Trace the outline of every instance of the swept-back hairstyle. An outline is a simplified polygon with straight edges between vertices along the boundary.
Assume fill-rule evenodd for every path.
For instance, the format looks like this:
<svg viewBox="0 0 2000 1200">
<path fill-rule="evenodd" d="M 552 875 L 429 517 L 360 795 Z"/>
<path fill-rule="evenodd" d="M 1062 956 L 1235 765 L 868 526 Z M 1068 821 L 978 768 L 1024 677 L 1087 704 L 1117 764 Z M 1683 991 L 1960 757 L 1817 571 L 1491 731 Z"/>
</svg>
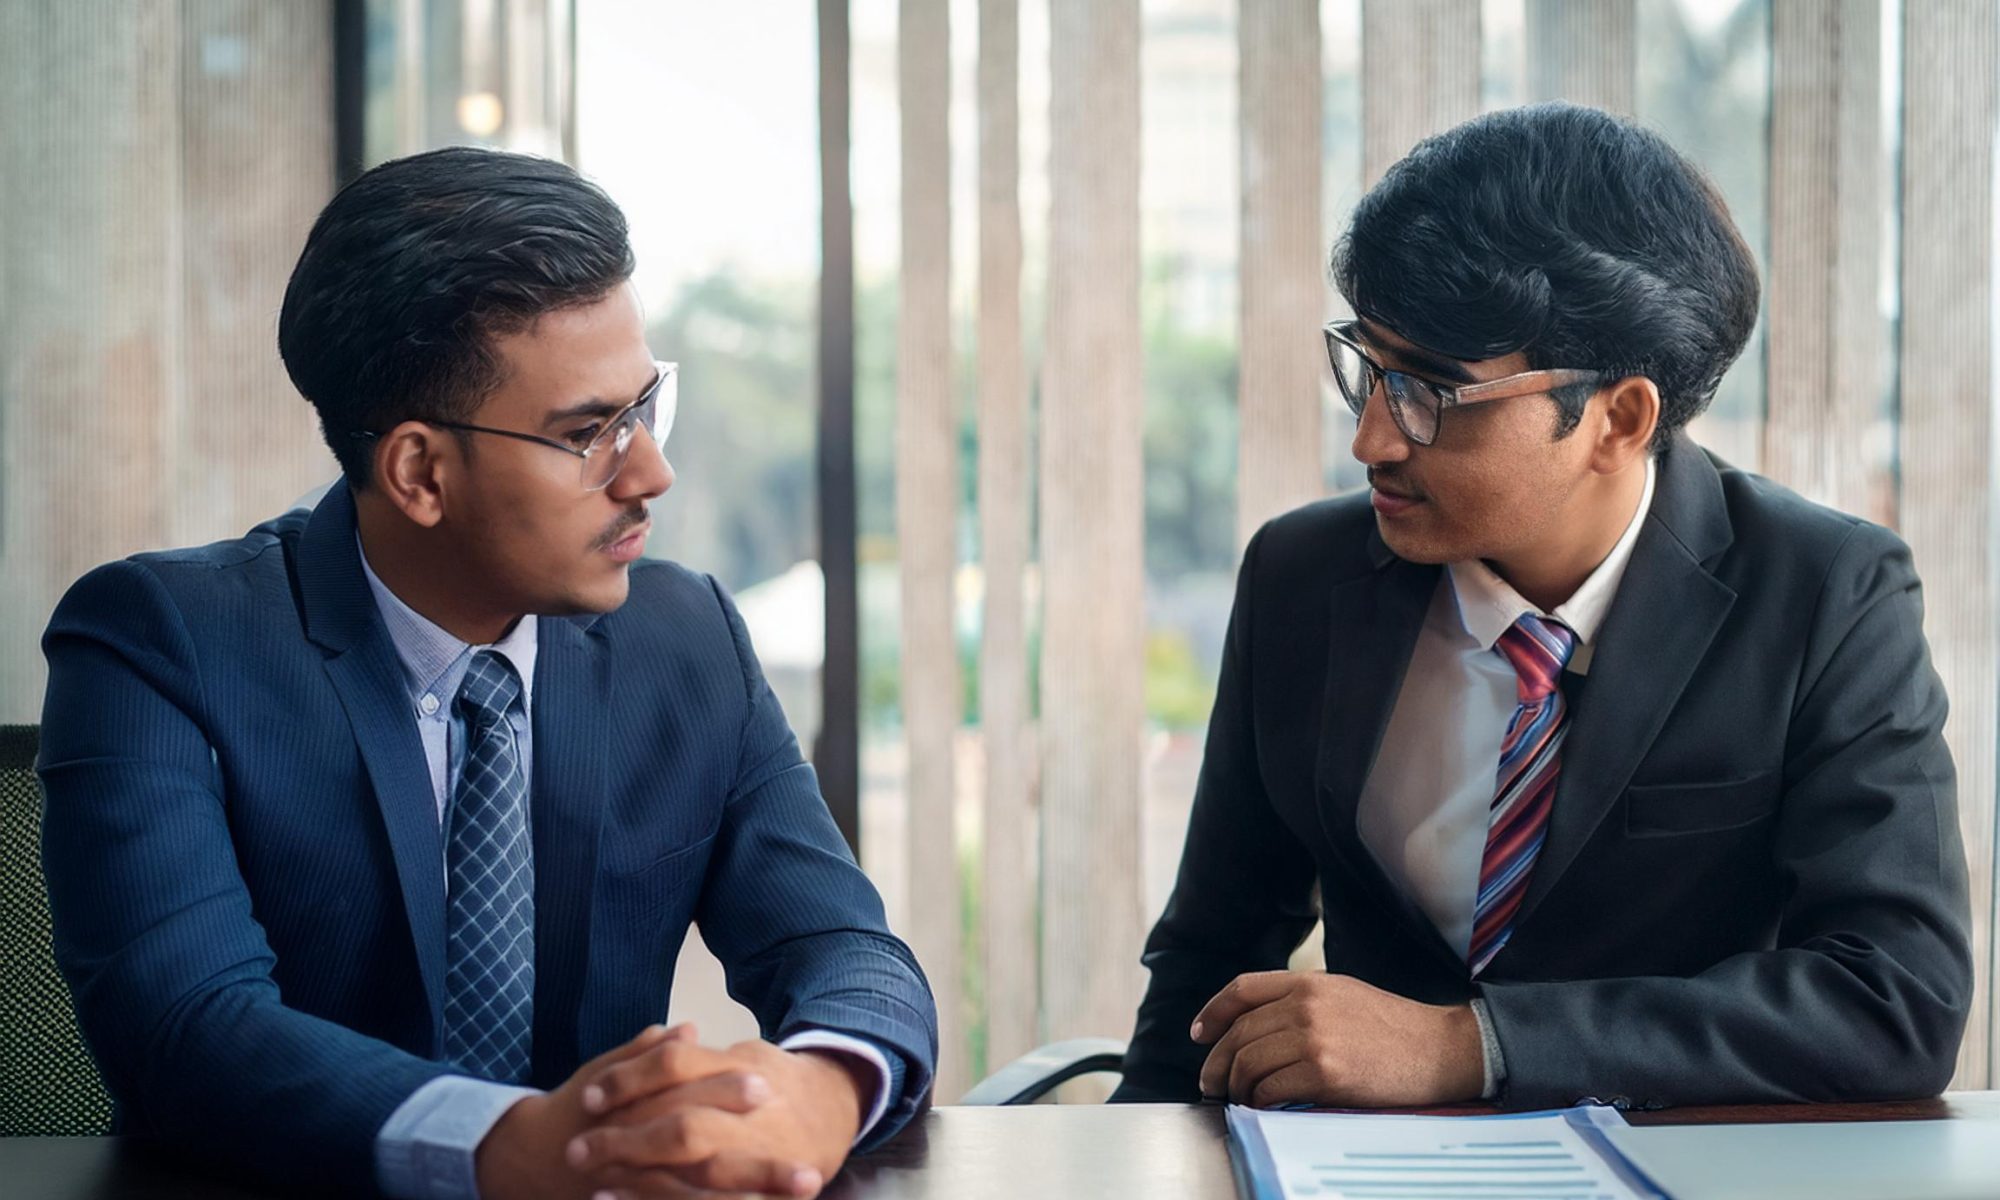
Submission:
<svg viewBox="0 0 2000 1200">
<path fill-rule="evenodd" d="M 1608 380 L 1637 374 L 1653 380 L 1662 398 L 1655 449 L 1709 404 L 1724 373 L 1742 351 L 1755 321 L 1760 291 L 1754 259 L 1712 182 L 1658 135 L 1600 110 L 1555 103 L 1490 113 L 1421 142 L 1363 197 L 1332 256 L 1333 281 L 1355 311 L 1430 351 L 1468 362 L 1523 351 L 1531 368 L 1591 368 Z M 1591 384 L 1561 390 L 1558 437 L 1574 429 Z"/>
<path fill-rule="evenodd" d="M 411 419 L 466 420 L 502 380 L 492 339 L 527 328 L 543 314 L 596 301 L 630 277 L 634 264 L 624 215 L 603 191 L 560 162 L 485 149 L 456 146 L 387 162 L 367 172 L 339 192 L 318 217 L 290 280 L 279 319 L 279 350 L 293 383 L 317 410 L 324 436 L 352 486 L 368 485 L 372 448 L 367 436 Z"/>
</svg>

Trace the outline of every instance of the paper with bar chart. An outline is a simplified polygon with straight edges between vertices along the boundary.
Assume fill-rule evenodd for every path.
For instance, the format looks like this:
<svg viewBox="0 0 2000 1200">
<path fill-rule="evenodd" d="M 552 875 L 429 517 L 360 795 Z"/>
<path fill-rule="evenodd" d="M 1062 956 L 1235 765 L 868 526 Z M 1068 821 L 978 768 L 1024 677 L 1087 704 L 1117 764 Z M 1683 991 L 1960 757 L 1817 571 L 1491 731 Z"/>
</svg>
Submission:
<svg viewBox="0 0 2000 1200">
<path fill-rule="evenodd" d="M 1233 1106 L 1228 1111 L 1232 1155 L 1246 1200 L 1605 1200 L 1664 1200 L 1663 1195 L 1625 1161 L 1603 1136 L 1603 1129 L 1624 1126 L 1615 1111 L 1597 1107 L 1520 1115 L 1448 1117 L 1269 1111 Z"/>
</svg>

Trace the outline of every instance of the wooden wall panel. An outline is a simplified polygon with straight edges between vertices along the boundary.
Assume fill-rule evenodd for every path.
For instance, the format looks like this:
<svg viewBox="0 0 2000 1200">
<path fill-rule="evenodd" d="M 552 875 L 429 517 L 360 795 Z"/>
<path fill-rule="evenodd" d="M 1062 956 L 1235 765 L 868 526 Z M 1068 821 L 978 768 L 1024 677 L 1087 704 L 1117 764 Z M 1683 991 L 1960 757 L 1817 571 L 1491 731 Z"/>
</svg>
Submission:
<svg viewBox="0 0 2000 1200">
<path fill-rule="evenodd" d="M 1045 584 L 1041 722 L 1043 754 L 1041 849 L 1044 926 L 1042 990 L 1048 1037 L 1128 1036 L 1143 982 L 1138 960 L 1141 937 L 1140 800 L 1143 659 L 1141 373 L 1139 294 L 1139 5 L 1137 0 L 1051 0 L 1051 135 L 1047 321 L 1041 411 L 1041 553 Z"/>
<path fill-rule="evenodd" d="M 1883 336 L 1879 311 L 1882 212 L 1881 47 L 1879 0 L 1776 0 L 1773 12 L 1773 80 L 1770 185 L 1771 258 L 1767 290 L 1768 376 L 1762 459 L 1766 473 L 1810 498 L 1860 515 L 1877 516 L 1864 438 L 1880 410 Z"/>
<path fill-rule="evenodd" d="M 956 835 L 954 745 L 962 711 L 954 623 L 955 530 L 958 507 L 957 428 L 950 325 L 950 150 L 948 124 L 950 93 L 949 7 L 929 0 L 902 0 L 898 44 L 901 139 L 901 269 L 897 334 L 896 505 L 901 572 L 901 706 L 908 749 L 910 936 L 937 999 L 940 1022 L 939 1095 L 952 1096 L 969 1085 L 961 971 L 961 914 Z"/>
<path fill-rule="evenodd" d="M 136 551 L 237 535 L 334 473 L 305 404 L 290 387 L 275 353 L 275 320 L 284 285 L 312 218 L 332 191 L 331 12 L 326 0 L 274 6 L 240 0 L 27 0 L 0 8 L 0 72 L 8 104 L 0 116 L 0 200 L 0 495 L 0 721 L 37 720 L 44 676 L 37 638 L 62 591 L 91 565 Z"/>
<path fill-rule="evenodd" d="M 1322 495 L 1321 435 L 1323 351 L 1313 328 L 1327 303 L 1326 245 L 1321 223 L 1321 43 L 1317 0 L 1244 0 L 1239 11 L 1241 147 L 1239 450 L 1237 513 L 1238 544 L 1242 546 L 1265 520 Z"/>
<path fill-rule="evenodd" d="M 183 77 L 183 252 L 181 318 L 185 341 L 183 387 L 169 540 L 180 545 L 241 533 L 336 472 L 309 404 L 293 389 L 276 352 L 276 324 L 290 270 L 332 188 L 330 18 L 304 21 L 289 8 L 253 0 L 201 0 L 183 5 L 181 61 L 189 65 Z"/>
<path fill-rule="evenodd" d="M 1472 117 L 1478 112 L 1481 76 L 1481 0 L 1362 0 L 1362 62 L 1363 188 L 1370 186 L 1421 139 Z"/>
<path fill-rule="evenodd" d="M 1032 782 L 1033 747 L 1030 742 L 1025 581 L 1029 549 L 1028 399 L 1023 354 L 1018 0 L 980 0 L 977 81 L 979 114 L 978 437 L 978 495 L 984 588 L 980 681 L 980 713 L 985 752 L 982 895 L 984 987 L 989 1070 L 1037 1045 L 1039 989 Z"/>
<path fill-rule="evenodd" d="M 1904 5 L 1902 225 L 1901 463 L 1900 525 L 1925 583 L 1926 632 L 1952 705 L 1946 731 L 1957 765 L 1960 814 L 1970 868 L 1977 987 L 1955 1087 L 1985 1088 L 1992 1077 L 1994 896 L 1995 612 L 1992 559 L 1994 152 L 2000 23 L 1993 0 L 1926 0 Z"/>
<path fill-rule="evenodd" d="M 1626 114 L 1635 111 L 1638 45 L 1636 0 L 1528 0 L 1525 21 L 1529 93 L 1532 100 L 1564 100 Z"/>
</svg>

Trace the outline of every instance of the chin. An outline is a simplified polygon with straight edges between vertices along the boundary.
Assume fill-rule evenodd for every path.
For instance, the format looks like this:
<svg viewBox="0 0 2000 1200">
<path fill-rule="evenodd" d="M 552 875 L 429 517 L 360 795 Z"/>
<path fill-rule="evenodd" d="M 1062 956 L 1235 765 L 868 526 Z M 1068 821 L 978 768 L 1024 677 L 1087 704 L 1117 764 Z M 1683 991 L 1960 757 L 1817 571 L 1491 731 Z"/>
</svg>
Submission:
<svg viewBox="0 0 2000 1200">
<path fill-rule="evenodd" d="M 1443 564 L 1463 558 L 1446 540 L 1396 526 L 1378 516 L 1377 525 L 1384 543 L 1399 559 L 1418 564 Z"/>
<path fill-rule="evenodd" d="M 622 606 L 629 596 L 629 580 L 622 566 L 614 576 L 569 589 L 551 599 L 549 604 L 536 610 L 544 615 L 575 615 L 608 613 Z"/>
<path fill-rule="evenodd" d="M 582 612 L 608 613 L 622 606 L 628 598 L 630 589 L 629 578 L 625 568 L 620 567 L 614 577 L 595 587 L 577 598 Z"/>
</svg>

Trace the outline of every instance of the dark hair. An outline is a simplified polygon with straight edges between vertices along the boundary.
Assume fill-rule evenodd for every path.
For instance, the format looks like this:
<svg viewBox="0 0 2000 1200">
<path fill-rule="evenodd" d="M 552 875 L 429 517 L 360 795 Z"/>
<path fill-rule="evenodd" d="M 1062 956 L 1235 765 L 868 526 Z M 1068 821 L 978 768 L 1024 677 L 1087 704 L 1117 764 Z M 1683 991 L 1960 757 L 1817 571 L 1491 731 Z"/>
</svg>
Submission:
<svg viewBox="0 0 2000 1200">
<path fill-rule="evenodd" d="M 502 380 L 491 340 L 527 328 L 543 314 L 596 301 L 630 277 L 634 264 L 624 216 L 608 195 L 561 162 L 485 149 L 456 146 L 391 161 L 369 170 L 339 192 L 318 217 L 289 281 L 278 326 L 279 351 L 292 381 L 318 412 L 324 436 L 351 484 L 361 488 L 369 482 L 372 443 L 365 437 L 411 419 L 466 420 Z"/>
<path fill-rule="evenodd" d="M 1333 281 L 1357 313 L 1436 353 L 1471 362 L 1523 351 L 1531 368 L 1592 368 L 1608 380 L 1636 375 L 1652 379 L 1662 396 L 1655 450 L 1708 405 L 1726 369 L 1742 351 L 1756 318 L 1759 288 L 1754 259 L 1713 184 L 1660 136 L 1596 109 L 1553 103 L 1486 114 L 1422 142 L 1363 197 L 1332 257 Z M 1560 390 L 1558 438 L 1574 428 L 1592 384 Z"/>
</svg>

